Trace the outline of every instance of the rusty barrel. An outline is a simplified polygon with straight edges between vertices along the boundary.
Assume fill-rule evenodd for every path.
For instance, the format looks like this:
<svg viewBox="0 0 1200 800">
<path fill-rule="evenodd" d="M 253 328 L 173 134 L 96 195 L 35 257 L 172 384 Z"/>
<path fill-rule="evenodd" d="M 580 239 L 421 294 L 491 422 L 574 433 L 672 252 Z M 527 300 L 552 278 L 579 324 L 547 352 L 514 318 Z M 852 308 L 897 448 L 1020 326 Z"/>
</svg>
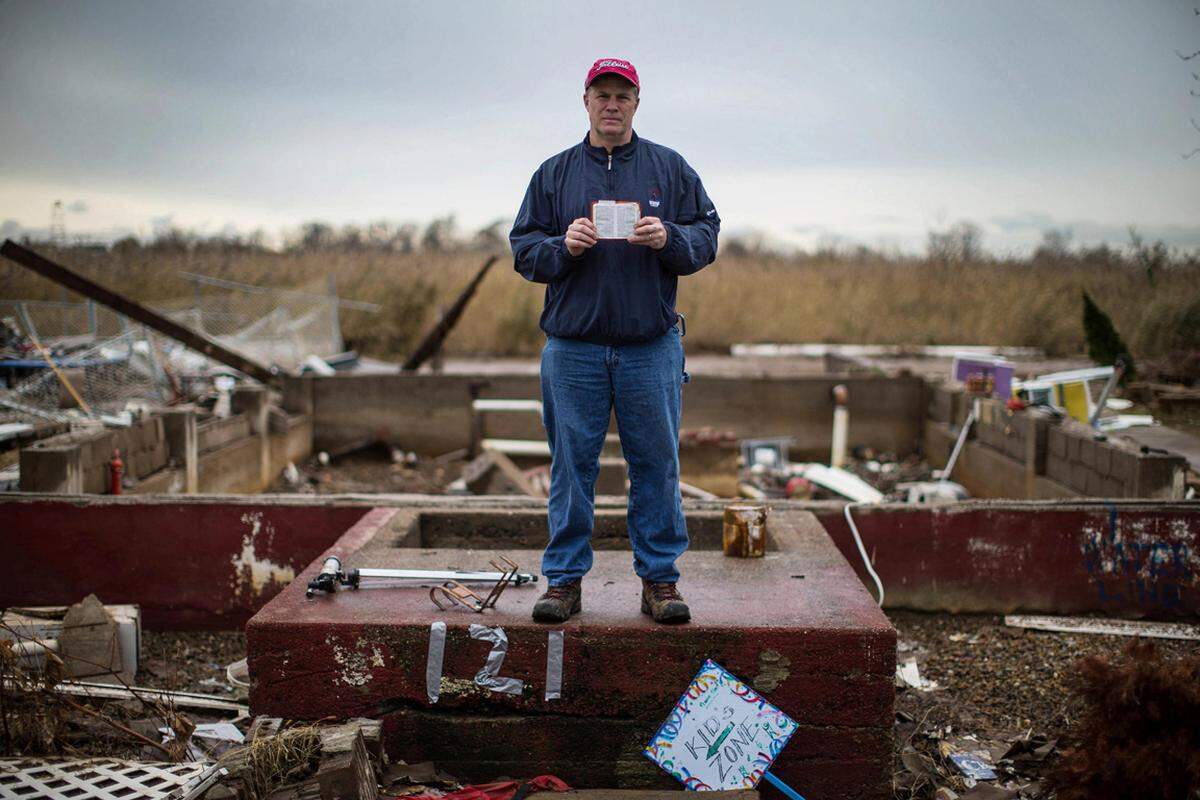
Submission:
<svg viewBox="0 0 1200 800">
<path fill-rule="evenodd" d="M 762 503 L 735 503 L 725 506 L 723 518 L 723 551 L 726 556 L 737 557 L 761 557 L 765 554 L 766 526 L 769 509 L 767 505 Z"/>
</svg>

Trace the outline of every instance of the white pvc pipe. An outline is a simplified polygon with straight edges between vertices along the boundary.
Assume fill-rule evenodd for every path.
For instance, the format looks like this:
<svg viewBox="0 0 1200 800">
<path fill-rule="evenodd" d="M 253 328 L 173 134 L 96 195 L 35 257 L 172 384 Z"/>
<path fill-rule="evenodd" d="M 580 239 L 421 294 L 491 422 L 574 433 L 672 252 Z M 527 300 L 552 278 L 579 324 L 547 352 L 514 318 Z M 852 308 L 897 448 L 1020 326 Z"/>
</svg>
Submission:
<svg viewBox="0 0 1200 800">
<path fill-rule="evenodd" d="M 845 464 L 848 430 L 848 409 L 843 406 L 839 406 L 834 409 L 833 431 L 830 463 L 831 467 L 841 467 Z"/>
<path fill-rule="evenodd" d="M 848 433 L 848 409 L 846 405 L 848 392 L 844 385 L 834 386 L 833 392 L 835 403 L 830 460 L 830 467 L 840 468 L 845 464 Z"/>
<path fill-rule="evenodd" d="M 970 428 L 978 416 L 979 401 L 975 398 L 971 409 L 963 423 L 954 448 L 946 465 L 939 479 L 943 483 L 948 481 L 965 442 Z"/>
</svg>

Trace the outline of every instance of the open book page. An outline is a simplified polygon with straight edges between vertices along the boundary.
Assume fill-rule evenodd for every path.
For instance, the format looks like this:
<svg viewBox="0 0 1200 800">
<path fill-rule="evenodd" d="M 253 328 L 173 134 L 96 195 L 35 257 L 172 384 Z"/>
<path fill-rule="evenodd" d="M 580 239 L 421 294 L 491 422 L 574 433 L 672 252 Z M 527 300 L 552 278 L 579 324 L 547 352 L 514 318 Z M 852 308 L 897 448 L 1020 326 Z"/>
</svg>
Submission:
<svg viewBox="0 0 1200 800">
<path fill-rule="evenodd" d="M 598 239 L 626 239 L 633 235 L 637 221 L 640 217 L 640 204 L 636 202 L 630 202 L 607 200 L 595 201 L 592 207 L 592 222 L 596 226 Z"/>
</svg>

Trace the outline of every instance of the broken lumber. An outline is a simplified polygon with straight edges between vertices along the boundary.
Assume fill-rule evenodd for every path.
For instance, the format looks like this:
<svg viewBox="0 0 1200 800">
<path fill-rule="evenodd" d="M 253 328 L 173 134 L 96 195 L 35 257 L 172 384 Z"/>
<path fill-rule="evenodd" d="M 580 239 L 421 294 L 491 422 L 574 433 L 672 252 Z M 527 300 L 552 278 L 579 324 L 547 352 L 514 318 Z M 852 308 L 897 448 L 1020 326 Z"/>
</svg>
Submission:
<svg viewBox="0 0 1200 800">
<path fill-rule="evenodd" d="M 476 495 L 491 495 L 506 494 L 535 495 L 534 491 L 522 472 L 507 455 L 498 451 L 485 450 L 482 454 L 465 466 L 461 478 L 454 483 L 461 484 L 462 489 Z"/>
</svg>

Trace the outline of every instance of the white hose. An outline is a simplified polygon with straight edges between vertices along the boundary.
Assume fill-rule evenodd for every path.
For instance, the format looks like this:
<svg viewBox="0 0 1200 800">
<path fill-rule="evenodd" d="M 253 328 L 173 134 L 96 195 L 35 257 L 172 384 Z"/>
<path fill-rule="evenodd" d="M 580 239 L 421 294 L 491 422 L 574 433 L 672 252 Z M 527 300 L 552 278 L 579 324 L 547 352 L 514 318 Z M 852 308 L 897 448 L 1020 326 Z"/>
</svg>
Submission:
<svg viewBox="0 0 1200 800">
<path fill-rule="evenodd" d="M 884 590 L 880 579 L 873 567 L 869 559 L 860 535 L 851 515 L 851 510 L 852 506 L 860 504 L 854 503 L 848 503 L 844 508 L 844 515 L 852 533 L 866 569 L 873 579 L 878 591 L 878 604 L 882 608 L 884 599 Z"/>
</svg>

